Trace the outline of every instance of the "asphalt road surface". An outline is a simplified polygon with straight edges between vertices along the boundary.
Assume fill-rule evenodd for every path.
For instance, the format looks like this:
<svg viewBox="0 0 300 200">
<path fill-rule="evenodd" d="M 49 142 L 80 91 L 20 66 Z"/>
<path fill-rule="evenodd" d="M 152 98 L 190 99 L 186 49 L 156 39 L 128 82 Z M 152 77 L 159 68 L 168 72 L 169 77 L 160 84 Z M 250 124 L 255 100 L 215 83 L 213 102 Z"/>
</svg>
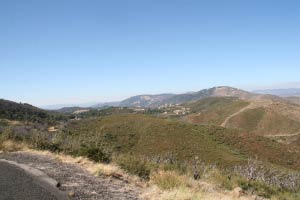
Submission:
<svg viewBox="0 0 300 200">
<path fill-rule="evenodd" d="M 45 184 L 34 177 L 30 175 L 23 170 L 13 165 L 4 162 L 0 162 L 0 200 L 59 200 L 64 199 L 56 188 L 49 187 Z"/>
</svg>

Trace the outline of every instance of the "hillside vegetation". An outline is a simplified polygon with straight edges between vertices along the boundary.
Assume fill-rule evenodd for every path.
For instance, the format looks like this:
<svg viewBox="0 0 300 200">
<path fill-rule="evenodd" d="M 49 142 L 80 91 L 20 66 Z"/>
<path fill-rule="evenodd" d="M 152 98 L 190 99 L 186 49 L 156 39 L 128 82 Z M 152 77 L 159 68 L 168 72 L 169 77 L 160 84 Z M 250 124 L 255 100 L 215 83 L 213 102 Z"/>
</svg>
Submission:
<svg viewBox="0 0 300 200">
<path fill-rule="evenodd" d="M 297 120 L 290 119 L 285 116 L 273 111 L 269 109 L 263 108 L 258 108 L 247 110 L 236 116 L 230 119 L 227 125 L 228 127 L 241 129 L 256 132 L 257 134 L 264 135 L 292 134 L 295 133 L 300 132 L 300 124 Z"/>
<path fill-rule="evenodd" d="M 242 161 L 242 157 L 238 156 L 237 152 L 218 142 L 211 133 L 216 132 L 231 132 L 225 129 L 211 126 L 201 126 L 193 125 L 151 117 L 143 115 L 128 115 L 114 115 L 99 119 L 89 120 L 84 120 L 72 123 L 67 127 L 68 133 L 64 139 L 70 142 L 63 144 L 63 148 L 70 152 L 79 152 L 81 144 L 100 146 L 100 145 L 106 148 L 110 151 L 117 154 L 128 154 L 146 157 L 150 159 L 158 159 L 158 157 L 168 159 L 169 156 L 181 162 L 192 162 L 197 155 L 200 159 L 209 163 L 217 163 L 224 166 L 233 165 Z"/>
<path fill-rule="evenodd" d="M 298 96 L 293 96 L 291 97 L 286 97 L 287 100 L 292 103 L 300 105 L 300 97 Z"/>
<path fill-rule="evenodd" d="M 65 117 L 56 113 L 46 111 L 33 106 L 29 104 L 17 103 L 11 101 L 0 99 L 0 119 L 4 119 L 22 121 L 36 122 L 43 123 L 53 123 L 59 120 L 65 119 Z"/>
<path fill-rule="evenodd" d="M 224 125 L 224 127 L 236 129 L 244 131 L 249 131 L 259 135 L 286 135 L 298 133 L 300 132 L 300 106 L 294 104 L 290 104 L 284 101 L 280 102 L 269 100 L 242 100 L 238 98 L 230 97 L 210 97 L 195 102 L 183 104 L 186 107 L 191 108 L 191 112 L 183 118 L 190 123 L 203 124 Z M 224 123 L 226 119 L 226 125 Z"/>
<path fill-rule="evenodd" d="M 174 162 L 192 164 L 196 157 L 206 163 L 213 163 L 222 167 L 232 167 L 245 162 L 247 158 L 257 156 L 261 160 L 281 166 L 289 168 L 300 169 L 300 158 L 296 148 L 279 143 L 270 139 L 248 133 L 240 133 L 236 131 L 215 126 L 195 125 L 151 117 L 149 116 L 133 114 L 121 114 L 90 120 L 90 119 L 73 122 L 66 127 L 64 131 L 60 133 L 56 136 L 58 148 L 68 153 L 75 154 L 79 154 L 85 147 L 101 147 L 104 151 L 114 155 L 122 155 L 127 154 L 152 160 L 158 160 L 162 161 L 170 159 Z M 295 148 L 292 152 L 286 150 Z"/>
<path fill-rule="evenodd" d="M 244 101 L 234 97 L 209 97 L 211 98 L 206 98 L 196 102 L 184 104 L 185 107 L 189 107 L 191 110 L 191 114 L 186 117 L 188 121 L 193 122 L 191 123 L 208 124 L 221 125 L 227 117 L 237 112 L 241 109 L 249 105 L 249 102 Z"/>
</svg>

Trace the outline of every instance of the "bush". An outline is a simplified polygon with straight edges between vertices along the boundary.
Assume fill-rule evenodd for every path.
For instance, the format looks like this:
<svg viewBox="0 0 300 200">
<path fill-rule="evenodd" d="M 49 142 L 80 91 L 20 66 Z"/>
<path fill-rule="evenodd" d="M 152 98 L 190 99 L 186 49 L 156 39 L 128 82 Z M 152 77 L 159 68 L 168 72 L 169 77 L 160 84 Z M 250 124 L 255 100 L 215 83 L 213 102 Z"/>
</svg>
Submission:
<svg viewBox="0 0 300 200">
<path fill-rule="evenodd" d="M 0 119 L 0 127 L 5 127 L 9 125 L 7 121 L 3 120 Z"/>
<path fill-rule="evenodd" d="M 85 156 L 92 160 L 96 162 L 100 162 L 109 163 L 111 160 L 111 154 L 109 152 L 105 151 L 103 147 L 94 145 L 89 146 L 84 144 L 80 146 L 79 155 L 81 156 Z"/>
<path fill-rule="evenodd" d="M 208 178 L 212 179 L 215 183 L 220 185 L 223 189 L 224 188 L 228 190 L 230 190 L 234 189 L 235 186 L 231 176 L 223 174 L 222 172 L 218 170 L 214 170 L 214 172 L 212 172 Z"/>
<path fill-rule="evenodd" d="M 234 170 L 234 173 L 241 176 L 245 177 L 248 180 L 254 182 L 254 181 L 258 182 L 262 182 L 266 185 L 288 191 L 293 192 L 299 191 L 300 187 L 300 173 L 296 171 L 284 170 L 278 168 L 267 166 L 269 167 L 266 166 L 260 161 L 253 159 L 249 159 L 247 165 L 243 166 L 236 166 Z"/>
<path fill-rule="evenodd" d="M 33 147 L 37 149 L 44 150 L 48 150 L 52 152 L 59 152 L 61 151 L 60 144 L 58 143 L 54 143 L 52 140 L 52 139 L 48 133 L 41 133 L 34 131 L 36 132 L 33 132 L 32 136 L 30 141 Z"/>
<path fill-rule="evenodd" d="M 267 185 L 265 183 L 257 181 L 250 181 L 248 185 L 249 185 L 249 189 L 247 190 L 251 189 L 254 190 L 257 195 L 266 198 L 270 198 L 274 195 L 277 195 L 279 193 L 280 189 L 273 186 Z"/>
<path fill-rule="evenodd" d="M 149 180 L 150 172 L 151 172 L 150 167 L 146 162 L 146 161 L 135 157 L 130 155 L 122 155 L 124 156 L 119 156 L 116 160 L 117 164 L 123 169 L 127 172 L 131 174 L 136 175 L 143 179 L 148 180 Z"/>
<path fill-rule="evenodd" d="M 14 136 L 13 132 L 11 128 L 5 128 L 1 131 L 0 138 L 2 142 L 6 140 L 13 140 L 14 138 Z"/>
</svg>

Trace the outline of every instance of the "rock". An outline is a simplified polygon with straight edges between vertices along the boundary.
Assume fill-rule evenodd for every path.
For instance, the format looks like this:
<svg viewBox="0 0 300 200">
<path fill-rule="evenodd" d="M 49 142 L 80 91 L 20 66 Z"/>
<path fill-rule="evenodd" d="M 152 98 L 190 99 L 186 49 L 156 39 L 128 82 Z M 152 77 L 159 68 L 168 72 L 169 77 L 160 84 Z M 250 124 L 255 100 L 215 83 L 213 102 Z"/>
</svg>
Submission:
<svg viewBox="0 0 300 200">
<path fill-rule="evenodd" d="M 75 195 L 76 194 L 72 191 L 68 193 L 69 198 L 70 197 L 74 197 Z"/>
<path fill-rule="evenodd" d="M 112 177 L 116 179 L 122 180 L 123 176 L 123 175 L 118 173 L 114 173 L 113 172 Z"/>
<path fill-rule="evenodd" d="M 243 195 L 243 189 L 239 187 L 237 187 L 232 190 L 232 195 L 235 197 L 239 197 Z"/>
</svg>

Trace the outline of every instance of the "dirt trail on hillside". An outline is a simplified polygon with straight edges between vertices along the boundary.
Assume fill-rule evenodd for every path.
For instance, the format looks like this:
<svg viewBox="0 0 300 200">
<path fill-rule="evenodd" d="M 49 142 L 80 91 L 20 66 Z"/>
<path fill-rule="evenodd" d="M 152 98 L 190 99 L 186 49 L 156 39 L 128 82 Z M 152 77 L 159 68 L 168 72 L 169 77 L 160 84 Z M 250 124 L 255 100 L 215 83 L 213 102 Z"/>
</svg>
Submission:
<svg viewBox="0 0 300 200">
<path fill-rule="evenodd" d="M 290 134 L 285 134 L 271 135 L 264 135 L 267 137 L 291 137 L 300 135 L 300 132 L 296 132 L 298 133 Z"/>
<path fill-rule="evenodd" d="M 249 109 L 252 109 L 256 107 L 254 103 L 251 102 L 249 105 L 241 109 L 237 112 L 230 115 L 225 119 L 221 125 L 221 126 L 225 128 L 229 121 L 229 120 L 243 112 Z"/>
<path fill-rule="evenodd" d="M 139 198 L 140 188 L 127 183 L 126 181 L 108 177 L 104 176 L 94 176 L 84 169 L 77 164 L 64 163 L 58 160 L 53 156 L 46 155 L 42 155 L 29 152 L 16 152 L 12 153 L 0 153 L 0 158 L 13 161 L 31 166 L 32 167 L 38 169 L 46 174 L 50 177 L 58 181 L 61 185 L 60 189 L 70 194 L 71 194 L 70 200 L 129 200 L 138 200 Z"/>
<path fill-rule="evenodd" d="M 249 105 L 241 109 L 235 113 L 232 113 L 234 114 L 228 116 L 223 122 L 221 125 L 221 126 L 225 128 L 227 125 L 229 121 L 229 120 L 238 115 L 247 110 L 254 109 L 260 107 L 266 107 L 270 106 L 273 102 L 269 100 L 263 100 L 260 99 L 256 100 L 251 100 Z"/>
</svg>

